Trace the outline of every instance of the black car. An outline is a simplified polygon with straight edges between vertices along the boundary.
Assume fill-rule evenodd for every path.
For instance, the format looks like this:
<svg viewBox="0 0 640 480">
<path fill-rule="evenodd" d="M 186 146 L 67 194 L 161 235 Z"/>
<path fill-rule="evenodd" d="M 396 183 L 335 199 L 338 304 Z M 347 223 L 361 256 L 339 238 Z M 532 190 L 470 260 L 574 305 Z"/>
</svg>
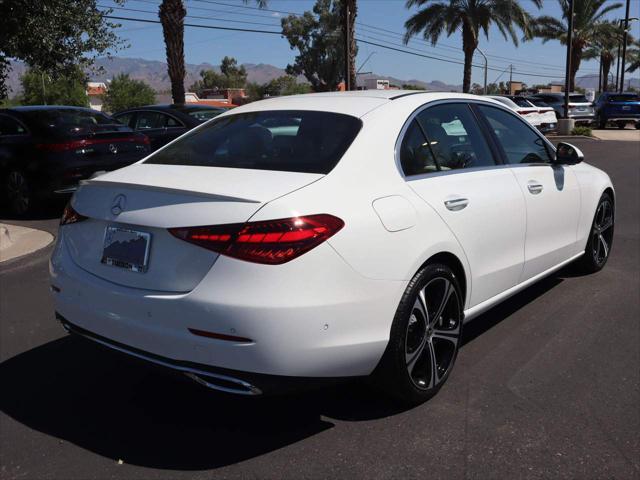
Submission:
<svg viewBox="0 0 640 480">
<path fill-rule="evenodd" d="M 59 194 L 67 194 L 75 190 L 80 180 L 89 178 L 98 172 L 114 170 L 135 162 L 149 153 L 149 138 L 133 131 L 105 114 L 87 108 L 58 106 L 30 106 L 0 109 L 0 179 L 3 196 L 11 212 L 16 215 L 25 215 L 46 200 Z"/>
<path fill-rule="evenodd" d="M 158 105 L 133 108 L 115 113 L 113 117 L 134 130 L 145 134 L 150 138 L 152 151 L 158 149 L 189 130 L 226 111 L 228 108 L 215 107 L 203 105 Z"/>
</svg>

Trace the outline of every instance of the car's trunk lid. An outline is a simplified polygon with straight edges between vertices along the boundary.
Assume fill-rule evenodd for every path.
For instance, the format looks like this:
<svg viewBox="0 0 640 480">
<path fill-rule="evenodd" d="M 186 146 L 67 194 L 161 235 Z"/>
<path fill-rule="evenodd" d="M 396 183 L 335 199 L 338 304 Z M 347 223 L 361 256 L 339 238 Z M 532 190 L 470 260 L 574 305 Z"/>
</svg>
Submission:
<svg viewBox="0 0 640 480">
<path fill-rule="evenodd" d="M 79 266 L 99 277 L 120 285 L 156 291 L 183 292 L 192 290 L 210 269 L 217 257 L 216 253 L 188 243 L 172 236 L 166 229 L 175 227 L 214 225 L 245 222 L 265 203 L 318 180 L 324 175 L 317 174 L 241 169 L 144 164 L 137 164 L 101 176 L 83 183 L 77 191 L 73 201 L 74 209 L 90 219 L 64 227 L 65 241 L 74 260 Z M 147 271 L 143 273 L 105 264 L 102 260 L 108 226 L 150 234 Z"/>
</svg>

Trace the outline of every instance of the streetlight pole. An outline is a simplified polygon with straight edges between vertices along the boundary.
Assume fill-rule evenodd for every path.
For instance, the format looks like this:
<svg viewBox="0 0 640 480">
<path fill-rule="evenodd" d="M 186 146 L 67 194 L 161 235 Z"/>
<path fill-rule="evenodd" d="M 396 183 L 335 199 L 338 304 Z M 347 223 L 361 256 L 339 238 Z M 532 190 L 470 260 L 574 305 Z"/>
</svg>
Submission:
<svg viewBox="0 0 640 480">
<path fill-rule="evenodd" d="M 614 90 L 616 91 L 618 90 L 619 80 L 620 57 L 621 51 L 621 41 L 619 35 L 618 38 L 618 44 L 616 62 L 616 67 L 615 86 Z M 618 24 L 619 30 L 622 26 L 623 20 L 619 19 L 621 20 L 618 20 Z"/>
<path fill-rule="evenodd" d="M 487 83 L 488 63 L 487 57 L 484 53 L 479 47 L 476 47 L 476 50 L 483 56 L 484 60 L 484 81 L 483 94 L 486 95 L 487 93 Z"/>
</svg>

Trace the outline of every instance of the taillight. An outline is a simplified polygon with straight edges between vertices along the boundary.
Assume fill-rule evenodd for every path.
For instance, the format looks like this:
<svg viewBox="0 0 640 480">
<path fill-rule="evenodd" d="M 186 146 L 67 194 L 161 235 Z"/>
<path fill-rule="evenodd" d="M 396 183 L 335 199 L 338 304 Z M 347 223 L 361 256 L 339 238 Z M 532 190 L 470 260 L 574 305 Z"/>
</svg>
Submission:
<svg viewBox="0 0 640 480">
<path fill-rule="evenodd" d="M 140 134 L 139 141 L 141 143 L 148 146 L 151 144 L 150 138 L 146 135 L 142 134 Z"/>
<path fill-rule="evenodd" d="M 65 225 L 71 224 L 86 220 L 88 217 L 84 216 L 80 214 L 74 210 L 70 203 L 68 203 L 65 208 L 62 215 L 60 222 L 60 226 Z"/>
<path fill-rule="evenodd" d="M 344 226 L 344 221 L 327 213 L 283 219 L 211 226 L 171 228 L 168 232 L 180 239 L 227 256 L 255 263 L 270 264 L 281 264 L 289 261 L 312 249 L 329 238 L 336 233 Z"/>
</svg>

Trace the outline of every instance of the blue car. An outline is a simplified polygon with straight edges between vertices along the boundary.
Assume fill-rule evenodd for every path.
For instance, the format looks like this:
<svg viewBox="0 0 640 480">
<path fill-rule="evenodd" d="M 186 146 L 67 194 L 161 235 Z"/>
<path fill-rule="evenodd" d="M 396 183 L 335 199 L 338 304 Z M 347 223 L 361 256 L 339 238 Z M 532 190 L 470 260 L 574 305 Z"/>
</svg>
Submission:
<svg viewBox="0 0 640 480">
<path fill-rule="evenodd" d="M 634 123 L 636 129 L 640 129 L 640 95 L 636 93 L 626 93 L 604 92 L 599 97 L 595 104 L 597 124 L 599 128 L 604 129 L 609 121 L 616 123 L 619 129 L 624 129 L 628 123 Z"/>
</svg>

